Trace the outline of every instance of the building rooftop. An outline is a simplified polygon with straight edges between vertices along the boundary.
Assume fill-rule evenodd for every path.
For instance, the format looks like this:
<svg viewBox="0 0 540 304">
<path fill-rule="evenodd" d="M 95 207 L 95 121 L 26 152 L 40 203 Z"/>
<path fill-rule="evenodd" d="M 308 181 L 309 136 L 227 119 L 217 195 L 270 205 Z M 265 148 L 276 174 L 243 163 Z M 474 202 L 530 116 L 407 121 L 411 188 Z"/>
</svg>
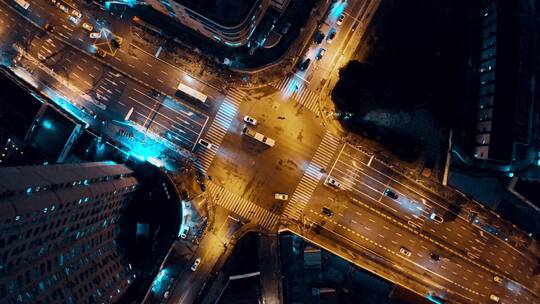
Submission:
<svg viewBox="0 0 540 304">
<path fill-rule="evenodd" d="M 185 6 L 203 16 L 223 26 L 233 26 L 242 22 L 253 8 L 260 0 L 173 0 L 178 3 Z"/>
</svg>

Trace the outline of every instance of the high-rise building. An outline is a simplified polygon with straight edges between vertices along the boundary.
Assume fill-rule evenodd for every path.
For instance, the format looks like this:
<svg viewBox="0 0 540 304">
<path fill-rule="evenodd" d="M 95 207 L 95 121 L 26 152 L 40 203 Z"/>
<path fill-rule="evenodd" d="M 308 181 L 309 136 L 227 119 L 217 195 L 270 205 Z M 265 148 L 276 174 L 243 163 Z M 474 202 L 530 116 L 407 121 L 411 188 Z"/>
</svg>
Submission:
<svg viewBox="0 0 540 304">
<path fill-rule="evenodd" d="M 535 113 L 538 101 L 536 92 L 538 85 L 536 78 L 538 55 L 536 43 L 538 30 L 535 25 L 538 13 L 532 1 L 522 0 L 509 1 L 503 0 L 482 0 L 479 24 L 480 29 L 479 52 L 475 56 L 477 57 L 478 85 L 476 89 L 478 107 L 474 147 L 474 158 L 481 160 L 488 160 L 506 163 L 524 160 L 530 157 L 538 133 L 535 129 Z"/>
<path fill-rule="evenodd" d="M 130 266 L 121 254 L 116 238 L 119 232 L 117 224 L 120 214 L 129 201 L 138 184 L 130 168 L 110 162 L 88 163 L 0 168 L 0 303 L 110 303 L 119 299 L 133 279 Z"/>
<path fill-rule="evenodd" d="M 240 1 L 236 0 L 146 0 L 144 1 L 156 10 L 178 21 L 188 27 L 212 40 L 230 47 L 239 47 L 246 44 L 264 15 L 269 5 L 269 0 L 244 0 Z"/>
</svg>

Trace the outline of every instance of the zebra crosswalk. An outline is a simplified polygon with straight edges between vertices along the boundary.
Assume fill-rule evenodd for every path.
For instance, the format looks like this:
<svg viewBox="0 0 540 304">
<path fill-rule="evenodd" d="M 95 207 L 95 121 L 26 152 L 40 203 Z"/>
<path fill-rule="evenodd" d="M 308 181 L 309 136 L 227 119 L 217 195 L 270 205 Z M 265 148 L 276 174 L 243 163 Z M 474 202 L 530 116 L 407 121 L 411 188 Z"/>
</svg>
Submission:
<svg viewBox="0 0 540 304">
<path fill-rule="evenodd" d="M 319 108 L 318 101 L 319 95 L 309 89 L 304 85 L 303 81 L 296 76 L 292 75 L 294 76 L 289 76 L 274 85 L 275 88 L 282 92 L 288 97 L 293 99 L 301 104 L 313 112 L 317 114 Z"/>
<path fill-rule="evenodd" d="M 284 215 L 289 218 L 295 220 L 299 219 L 312 194 L 319 181 L 323 175 L 322 171 L 326 168 L 336 151 L 340 145 L 338 138 L 337 138 L 328 131 L 323 138 L 315 154 L 307 168 L 284 211 Z"/>
<path fill-rule="evenodd" d="M 211 195 L 214 202 L 226 209 L 244 218 L 257 221 L 258 225 L 268 230 L 273 231 L 279 219 L 279 215 L 273 213 L 238 195 L 226 190 L 213 182 L 208 181 L 207 186 L 207 190 Z"/>
<path fill-rule="evenodd" d="M 197 153 L 198 159 L 195 163 L 196 167 L 203 172 L 207 172 L 223 139 L 232 121 L 236 115 L 239 106 L 246 93 L 236 88 L 232 88 L 228 92 L 208 130 L 208 131 L 205 135 L 204 139 L 211 143 L 212 147 L 209 149 L 205 147 L 200 149 Z"/>
</svg>

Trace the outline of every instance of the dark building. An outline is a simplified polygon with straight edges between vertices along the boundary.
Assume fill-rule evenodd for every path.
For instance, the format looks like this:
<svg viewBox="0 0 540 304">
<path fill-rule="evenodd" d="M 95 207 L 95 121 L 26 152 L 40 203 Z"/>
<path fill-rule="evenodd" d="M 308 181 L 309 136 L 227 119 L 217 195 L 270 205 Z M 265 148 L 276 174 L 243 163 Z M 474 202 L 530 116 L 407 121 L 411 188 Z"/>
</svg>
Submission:
<svg viewBox="0 0 540 304">
<path fill-rule="evenodd" d="M 138 182 L 127 167 L 110 162 L 0 168 L 0 303 L 111 303 L 119 299 L 133 279 L 130 266 L 124 258 L 115 239 L 119 233 L 117 223 L 121 212 L 130 200 Z"/>
<path fill-rule="evenodd" d="M 478 78 L 477 97 L 478 107 L 474 148 L 474 158 L 481 160 L 488 160 L 506 163 L 525 160 L 533 155 L 536 147 L 535 117 L 537 98 L 534 93 L 537 85 L 534 81 L 536 75 L 537 63 L 536 37 L 537 33 L 535 8 L 531 1 L 521 0 L 482 0 L 480 16 L 480 34 L 479 53 L 476 54 Z"/>
</svg>

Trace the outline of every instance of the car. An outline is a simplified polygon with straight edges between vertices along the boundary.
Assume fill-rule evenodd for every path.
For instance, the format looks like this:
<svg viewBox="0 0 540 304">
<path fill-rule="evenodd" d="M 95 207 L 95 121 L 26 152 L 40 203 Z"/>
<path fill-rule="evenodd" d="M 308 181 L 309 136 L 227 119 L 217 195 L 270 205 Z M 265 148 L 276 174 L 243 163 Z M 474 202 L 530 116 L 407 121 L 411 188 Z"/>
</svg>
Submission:
<svg viewBox="0 0 540 304">
<path fill-rule="evenodd" d="M 253 126 L 256 126 L 257 124 L 257 120 L 247 115 L 243 117 L 244 122 L 245 122 Z"/>
<path fill-rule="evenodd" d="M 121 44 L 121 40 L 117 37 L 114 37 L 110 42 L 112 47 L 116 49 L 120 48 Z"/>
<path fill-rule="evenodd" d="M 68 17 L 68 20 L 75 24 L 78 24 L 80 20 L 77 18 L 71 15 Z"/>
<path fill-rule="evenodd" d="M 336 180 L 330 176 L 328 176 L 325 181 L 325 184 L 332 187 L 339 188 L 340 188 L 341 184 Z"/>
<path fill-rule="evenodd" d="M 334 213 L 333 212 L 330 208 L 324 207 L 322 209 L 322 213 L 328 217 L 332 217 Z"/>
<path fill-rule="evenodd" d="M 44 29 L 49 32 L 52 33 L 55 31 L 55 26 L 49 23 L 47 23 L 44 25 Z"/>
<path fill-rule="evenodd" d="M 410 221 L 407 222 L 409 226 L 410 226 L 416 230 L 420 230 L 421 227 L 416 223 L 412 221 L 408 220 Z"/>
<path fill-rule="evenodd" d="M 434 212 L 433 212 L 429 215 L 429 219 L 434 221 L 435 222 L 441 224 L 439 223 L 443 223 L 444 219 L 439 215 Z"/>
<path fill-rule="evenodd" d="M 390 189 L 388 188 L 384 191 L 384 195 L 393 199 L 396 200 L 398 199 L 398 195 Z"/>
<path fill-rule="evenodd" d="M 338 26 L 342 24 L 345 17 L 345 15 L 343 14 L 341 15 L 340 15 L 336 22 L 336 26 L 337 24 Z"/>
<path fill-rule="evenodd" d="M 320 48 L 316 56 L 316 60 L 321 60 L 323 56 L 326 51 L 324 48 Z"/>
<path fill-rule="evenodd" d="M 494 294 L 491 294 L 490 296 L 490 300 L 495 301 L 493 302 L 498 302 L 500 301 L 500 297 Z"/>
<path fill-rule="evenodd" d="M 55 5 L 57 5 L 55 4 L 59 1 L 55 0 L 50 0 L 50 4 Z"/>
<path fill-rule="evenodd" d="M 336 29 L 332 28 L 328 33 L 327 37 L 326 40 L 327 38 L 327 43 L 330 44 L 331 44 L 337 32 Z"/>
<path fill-rule="evenodd" d="M 199 256 L 194 262 L 191 267 L 190 269 L 192 270 L 190 271 L 194 271 L 192 272 L 196 271 L 196 270 L 201 262 L 201 258 Z"/>
<path fill-rule="evenodd" d="M 69 9 L 67 8 L 68 7 L 62 4 L 59 4 L 58 7 L 59 9 L 65 13 L 69 13 Z M 61 2 L 57 2 L 59 3 Z"/>
<path fill-rule="evenodd" d="M 353 31 L 354 32 L 358 26 L 359 25 L 359 21 L 356 21 L 353 25 L 351 29 L 351 31 Z"/>
<path fill-rule="evenodd" d="M 97 39 L 101 38 L 101 33 L 99 32 L 93 32 L 89 34 L 89 37 L 93 39 Z"/>
<path fill-rule="evenodd" d="M 282 27 L 281 32 L 282 34 L 286 34 L 290 28 L 291 24 L 292 23 L 287 23 Z"/>
<path fill-rule="evenodd" d="M 399 252 L 408 257 L 410 257 L 412 255 L 411 251 L 410 251 L 406 248 L 405 247 L 401 247 L 399 251 L 401 251 Z"/>
<path fill-rule="evenodd" d="M 106 52 L 99 48 L 97 48 L 96 51 L 95 55 L 99 57 L 104 58 L 106 57 Z"/>
<path fill-rule="evenodd" d="M 204 139 L 200 139 L 198 143 L 202 146 L 208 149 L 210 149 L 214 146 L 211 143 Z"/>
<path fill-rule="evenodd" d="M 315 36 L 314 39 L 314 43 L 319 44 L 321 44 L 324 39 L 325 36 L 323 32 L 318 31 Z"/>
<path fill-rule="evenodd" d="M 503 283 L 503 279 L 500 277 L 496 275 L 493 277 L 494 282 L 499 283 L 497 284 L 501 284 Z"/>
<path fill-rule="evenodd" d="M 82 17 L 82 13 L 79 11 L 75 9 L 73 9 L 71 13 L 73 16 L 79 19 L 83 18 Z"/>
<path fill-rule="evenodd" d="M 435 261 L 440 261 L 441 258 L 440 255 L 439 255 L 435 253 L 431 253 L 430 256 L 431 259 Z"/>
<path fill-rule="evenodd" d="M 279 200 L 286 201 L 288 200 L 288 196 L 287 194 L 279 193 L 275 193 L 274 198 L 275 196 L 275 199 Z"/>
<path fill-rule="evenodd" d="M 180 236 L 182 239 L 186 239 L 187 235 L 189 231 L 189 227 L 185 227 L 181 230 L 180 235 Z"/>
<path fill-rule="evenodd" d="M 91 24 L 85 22 L 85 23 L 82 24 L 82 28 L 88 31 L 88 32 L 92 32 L 94 28 Z"/>
<path fill-rule="evenodd" d="M 299 64 L 298 69 L 298 70 L 303 71 L 307 70 L 311 61 L 311 60 L 312 59 L 308 58 L 306 59 Z"/>
<path fill-rule="evenodd" d="M 166 291 L 164 294 L 163 298 L 166 299 L 169 297 L 170 293 L 170 291 Z"/>
</svg>

